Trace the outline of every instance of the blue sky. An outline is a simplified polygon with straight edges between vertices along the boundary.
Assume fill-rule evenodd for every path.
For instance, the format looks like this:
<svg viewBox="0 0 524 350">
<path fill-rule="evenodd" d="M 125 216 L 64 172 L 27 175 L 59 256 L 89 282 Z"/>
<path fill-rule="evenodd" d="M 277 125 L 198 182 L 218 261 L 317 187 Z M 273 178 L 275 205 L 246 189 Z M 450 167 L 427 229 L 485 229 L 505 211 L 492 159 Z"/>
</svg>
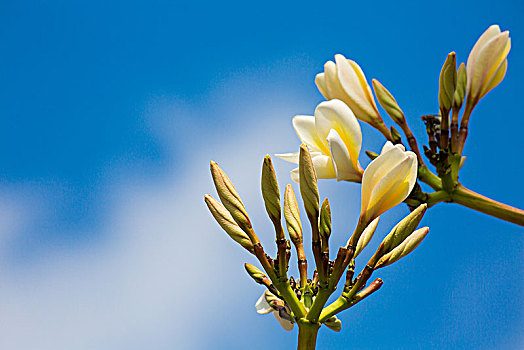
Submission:
<svg viewBox="0 0 524 350">
<path fill-rule="evenodd" d="M 437 112 L 438 73 L 447 53 L 456 50 L 458 62 L 464 61 L 478 36 L 492 23 L 511 31 L 512 44 L 506 80 L 482 101 L 473 115 L 461 179 L 466 186 L 489 197 L 523 208 L 521 87 L 524 76 L 524 5 L 519 1 L 407 2 L 291 2 L 281 3 L 140 1 L 35 1 L 29 2 L 3 1 L 0 7 L 0 238 L 0 342 L 1 348 L 34 349 L 154 349 L 261 348 L 293 349 L 297 334 L 283 332 L 272 317 L 256 315 L 253 305 L 262 291 L 246 277 L 241 264 L 254 260 L 226 239 L 204 209 L 202 194 L 214 193 L 208 171 L 209 159 L 218 160 L 237 186 L 265 244 L 270 247 L 272 239 L 258 191 L 260 166 L 263 155 L 291 151 L 299 145 L 290 123 L 294 114 L 311 114 L 322 99 L 312 81 L 325 62 L 340 52 L 360 63 L 368 78 L 378 78 L 395 95 L 420 141 L 425 140 L 419 115 Z M 430 348 L 514 349 L 523 346 L 523 229 L 457 206 L 442 204 L 430 210 L 422 223 L 432 228 L 425 242 L 411 256 L 375 275 L 384 279 L 384 287 L 367 301 L 341 314 L 344 329 L 339 335 L 323 328 L 319 336 L 319 349 Z M 344 244 L 359 214 L 359 185 L 321 181 L 321 195 L 329 197 L 333 207 L 334 243 Z M 378 234 L 383 235 L 408 210 L 400 205 L 382 219 Z M 378 150 L 384 141 L 364 124 L 364 149 Z M 282 188 L 288 181 L 289 163 L 274 160 Z"/>
</svg>

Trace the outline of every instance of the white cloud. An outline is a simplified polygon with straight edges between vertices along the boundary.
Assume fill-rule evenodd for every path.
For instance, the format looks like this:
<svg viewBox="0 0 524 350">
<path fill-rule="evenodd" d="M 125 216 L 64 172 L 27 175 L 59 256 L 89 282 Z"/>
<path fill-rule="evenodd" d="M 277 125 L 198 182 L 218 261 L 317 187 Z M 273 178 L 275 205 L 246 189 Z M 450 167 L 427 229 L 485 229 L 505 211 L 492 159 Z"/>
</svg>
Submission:
<svg viewBox="0 0 524 350">
<path fill-rule="evenodd" d="M 207 213 L 203 200 L 204 192 L 214 193 L 208 170 L 209 159 L 214 157 L 230 175 L 254 217 L 255 224 L 263 230 L 270 227 L 263 217 L 262 201 L 259 192 L 259 172 L 264 152 L 290 151 L 299 144 L 291 134 L 290 117 L 281 111 L 291 108 L 246 103 L 241 106 L 235 105 L 235 113 L 249 113 L 250 119 L 217 131 L 206 129 L 205 120 L 192 121 L 191 135 L 186 135 L 183 141 L 194 140 L 182 148 L 177 144 L 172 148 L 174 152 L 185 151 L 184 158 L 175 154 L 172 170 L 162 180 L 139 185 L 106 184 L 107 191 L 113 191 L 112 197 L 117 199 L 107 217 L 100 240 L 78 249 L 52 251 L 33 265 L 17 266 L 3 259 L 0 268 L 4 272 L 0 277 L 0 348 L 7 349 L 114 349 L 174 348 L 195 349 L 206 348 L 207 340 L 200 335 L 212 332 L 216 321 L 208 315 L 225 314 L 233 306 L 242 314 L 252 311 L 252 305 L 238 305 L 239 301 L 254 301 L 259 294 L 240 296 L 232 292 L 243 281 L 237 277 L 242 271 L 242 262 L 253 260 L 247 253 L 227 239 Z M 11 237 L 45 202 L 35 201 L 30 209 L 14 195 L 1 205 L 0 225 L 0 252 L 8 254 Z M 188 120 L 177 114 L 177 125 L 187 125 Z M 159 110 L 167 115 L 173 106 L 168 104 Z M 280 178 L 288 182 L 287 171 L 281 171 Z M 272 237 L 262 236 L 263 242 L 272 243 Z M 227 102 L 221 108 L 228 110 Z M 179 165 L 177 159 L 186 159 Z"/>
</svg>

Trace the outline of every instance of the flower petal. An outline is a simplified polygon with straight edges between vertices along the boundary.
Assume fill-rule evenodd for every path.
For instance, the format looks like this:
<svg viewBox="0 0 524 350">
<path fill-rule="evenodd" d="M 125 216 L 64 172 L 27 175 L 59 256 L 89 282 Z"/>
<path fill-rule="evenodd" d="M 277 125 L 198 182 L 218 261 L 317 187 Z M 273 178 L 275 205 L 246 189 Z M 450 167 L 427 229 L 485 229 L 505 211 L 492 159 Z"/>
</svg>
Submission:
<svg viewBox="0 0 524 350">
<path fill-rule="evenodd" d="M 319 137 L 316 130 L 315 125 L 315 117 L 309 116 L 298 115 L 293 118 L 293 125 L 297 134 L 300 139 L 314 151 L 319 151 L 329 155 L 329 151 L 327 147 Z"/>
<path fill-rule="evenodd" d="M 485 88 L 482 91 L 480 97 L 481 98 L 484 96 L 501 82 L 505 76 L 507 69 L 507 60 L 504 60 L 504 61 L 499 68 L 489 83 L 490 84 L 486 84 Z"/>
<path fill-rule="evenodd" d="M 275 156 L 280 158 L 286 161 L 297 164 L 299 163 L 299 152 L 295 152 L 293 153 L 275 154 Z"/>
<path fill-rule="evenodd" d="M 406 155 L 405 159 L 393 168 L 383 177 L 382 177 L 374 187 L 372 191 L 367 209 L 370 217 L 376 217 L 400 203 L 409 195 L 416 181 L 417 169 L 417 162 L 415 154 L 412 152 L 406 152 L 405 155 Z"/>
<path fill-rule="evenodd" d="M 316 75 L 315 79 L 315 83 L 317 87 L 323 96 L 327 99 L 329 99 L 327 91 L 328 91 L 327 88 L 326 82 L 325 73 L 320 73 Z"/>
<path fill-rule="evenodd" d="M 315 171 L 318 179 L 329 179 L 336 178 L 336 174 L 330 157 L 319 153 L 315 154 L 312 154 L 312 160 Z"/>
<path fill-rule="evenodd" d="M 327 93 L 327 97 L 329 100 L 334 99 L 340 99 L 345 101 L 348 97 L 341 84 L 338 76 L 336 64 L 332 61 L 328 61 L 324 66 L 325 76 L 325 84 Z"/>
<path fill-rule="evenodd" d="M 362 180 L 361 197 L 362 198 L 361 205 L 361 214 L 368 210 L 368 206 L 372 192 L 377 183 L 390 171 L 406 158 L 405 153 L 398 147 L 393 146 L 372 161 L 364 171 Z M 384 148 L 389 147 L 385 145 Z"/>
<path fill-rule="evenodd" d="M 267 314 L 274 311 L 272 307 L 270 306 L 265 297 L 265 291 L 257 301 L 255 305 L 256 310 L 258 314 Z"/>
<path fill-rule="evenodd" d="M 284 319 L 280 317 L 278 312 L 274 311 L 276 312 L 273 312 L 274 317 L 275 317 L 284 330 L 289 331 L 290 331 L 293 329 L 294 325 L 291 321 L 287 320 Z"/>
<path fill-rule="evenodd" d="M 343 141 L 349 153 L 354 168 L 358 168 L 358 159 L 361 148 L 362 140 L 362 135 L 360 126 L 356 118 L 350 108 L 343 102 L 334 98 L 333 100 L 323 102 L 318 105 L 315 111 L 315 124 L 319 138 L 327 142 L 327 138 L 332 129 L 336 130 Z"/>
<path fill-rule="evenodd" d="M 338 182 L 342 180 L 360 182 L 363 175 L 357 160 L 357 166 L 354 165 L 347 148 L 343 141 L 335 129 L 332 129 L 327 138 L 328 141 L 334 168 Z"/>
</svg>

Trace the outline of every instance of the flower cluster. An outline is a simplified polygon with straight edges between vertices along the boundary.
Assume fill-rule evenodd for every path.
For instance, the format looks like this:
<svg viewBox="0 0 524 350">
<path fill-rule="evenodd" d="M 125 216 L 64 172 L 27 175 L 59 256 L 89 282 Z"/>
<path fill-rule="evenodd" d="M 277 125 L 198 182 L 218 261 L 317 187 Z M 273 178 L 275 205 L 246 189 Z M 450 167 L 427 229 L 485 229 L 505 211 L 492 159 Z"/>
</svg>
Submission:
<svg viewBox="0 0 524 350">
<path fill-rule="evenodd" d="M 252 226 L 243 202 L 228 177 L 216 163 L 211 162 L 211 172 L 220 201 L 207 194 L 204 199 L 212 215 L 228 235 L 258 259 L 265 272 L 249 264 L 244 265 L 248 274 L 266 289 L 255 305 L 259 314 L 272 313 L 285 330 L 291 330 L 296 322 L 299 327 L 299 348 L 311 348 L 311 332 L 316 334 L 321 325 L 340 332 L 341 322 L 335 315 L 358 303 L 379 289 L 383 283 L 379 277 L 366 286 L 374 271 L 394 263 L 414 250 L 428 234 L 429 227 L 417 228 L 428 207 L 443 201 L 453 201 L 501 217 L 508 211 L 508 220 L 524 226 L 524 212 L 495 205 L 493 200 L 484 206 L 485 198 L 463 188 L 458 181 L 458 172 L 465 159 L 462 155 L 470 115 L 479 100 L 502 81 L 507 69 L 507 57 L 511 44 L 508 31 L 501 32 L 499 26 L 491 26 L 478 40 L 471 51 L 468 60 L 457 69 L 455 52 L 448 54 L 440 74 L 438 99 L 440 115 L 424 116 L 430 147 L 424 146 L 424 154 L 436 168 L 438 177 L 427 168 L 402 110 L 391 93 L 374 78 L 372 83 L 378 102 L 404 134 L 411 150 L 406 150 L 399 131 L 393 125 L 388 129 L 377 107 L 373 93 L 360 66 L 355 62 L 338 54 L 324 65 L 324 71 L 315 77 L 315 83 L 326 100 L 317 106 L 313 115 L 296 115 L 291 122 L 302 144 L 298 152 L 277 154 L 279 158 L 299 165 L 291 173 L 291 179 L 299 184 L 304 209 L 311 228 L 311 244 L 315 267 L 313 276 L 309 278 L 298 203 L 291 185 L 286 186 L 283 205 L 271 158 L 266 155 L 262 169 L 262 193 L 267 213 L 274 226 L 277 250 L 275 259 L 266 254 Z M 332 233 L 330 204 L 327 198 L 321 203 L 317 183 L 318 178 L 361 183 L 361 208 L 358 222 L 346 245 L 339 247 L 335 258 L 331 260 L 329 242 Z M 360 273 L 355 278 L 355 260 L 372 239 L 377 228 L 381 215 L 402 202 L 407 203 L 412 212 L 394 226 Z M 380 153 L 365 151 L 372 161 L 363 169 L 359 160 L 362 144 L 362 133 L 359 121 L 368 123 L 387 138 Z M 296 248 L 299 277 L 287 276 L 292 245 Z M 346 280 L 339 299 L 325 306 L 344 274 Z M 418 181 L 426 183 L 435 193 L 423 193 Z M 308 347 L 300 347 L 301 337 L 307 338 Z M 459 113 L 465 100 L 465 106 L 459 128 Z M 282 216 L 289 236 L 283 231 Z"/>
</svg>

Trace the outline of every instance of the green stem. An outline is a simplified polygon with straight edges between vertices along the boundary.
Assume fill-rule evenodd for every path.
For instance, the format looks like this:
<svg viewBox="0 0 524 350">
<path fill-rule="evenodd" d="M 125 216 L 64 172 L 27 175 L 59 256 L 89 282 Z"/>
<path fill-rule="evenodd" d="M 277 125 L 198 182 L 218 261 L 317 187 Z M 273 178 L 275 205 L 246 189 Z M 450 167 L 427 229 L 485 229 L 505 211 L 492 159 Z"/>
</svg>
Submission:
<svg viewBox="0 0 524 350">
<path fill-rule="evenodd" d="M 462 205 L 472 209 L 498 218 L 524 227 L 524 211 L 520 209 L 498 202 L 477 193 L 466 188 L 459 183 L 451 195 L 451 201 Z"/>
<path fill-rule="evenodd" d="M 438 191 L 427 195 L 426 204 L 427 202 L 429 208 L 436 204 L 444 201 L 448 201 L 451 200 L 451 196 L 448 192 L 441 190 L 443 191 Z"/>
<path fill-rule="evenodd" d="M 303 319 L 297 321 L 299 329 L 298 342 L 297 350 L 314 350 L 316 346 L 316 341 L 320 324 L 316 323 L 313 323 Z"/>
<path fill-rule="evenodd" d="M 436 191 L 438 191 L 442 189 L 442 181 L 438 176 L 433 173 L 424 165 L 418 167 L 418 179 L 423 182 L 427 184 L 433 189 Z"/>
<path fill-rule="evenodd" d="M 283 298 L 286 303 L 290 308 L 293 313 L 297 318 L 303 318 L 306 314 L 306 309 L 298 299 L 298 298 L 292 289 L 290 285 L 287 279 L 283 282 L 277 281 L 273 281 L 275 286 Z"/>
</svg>

